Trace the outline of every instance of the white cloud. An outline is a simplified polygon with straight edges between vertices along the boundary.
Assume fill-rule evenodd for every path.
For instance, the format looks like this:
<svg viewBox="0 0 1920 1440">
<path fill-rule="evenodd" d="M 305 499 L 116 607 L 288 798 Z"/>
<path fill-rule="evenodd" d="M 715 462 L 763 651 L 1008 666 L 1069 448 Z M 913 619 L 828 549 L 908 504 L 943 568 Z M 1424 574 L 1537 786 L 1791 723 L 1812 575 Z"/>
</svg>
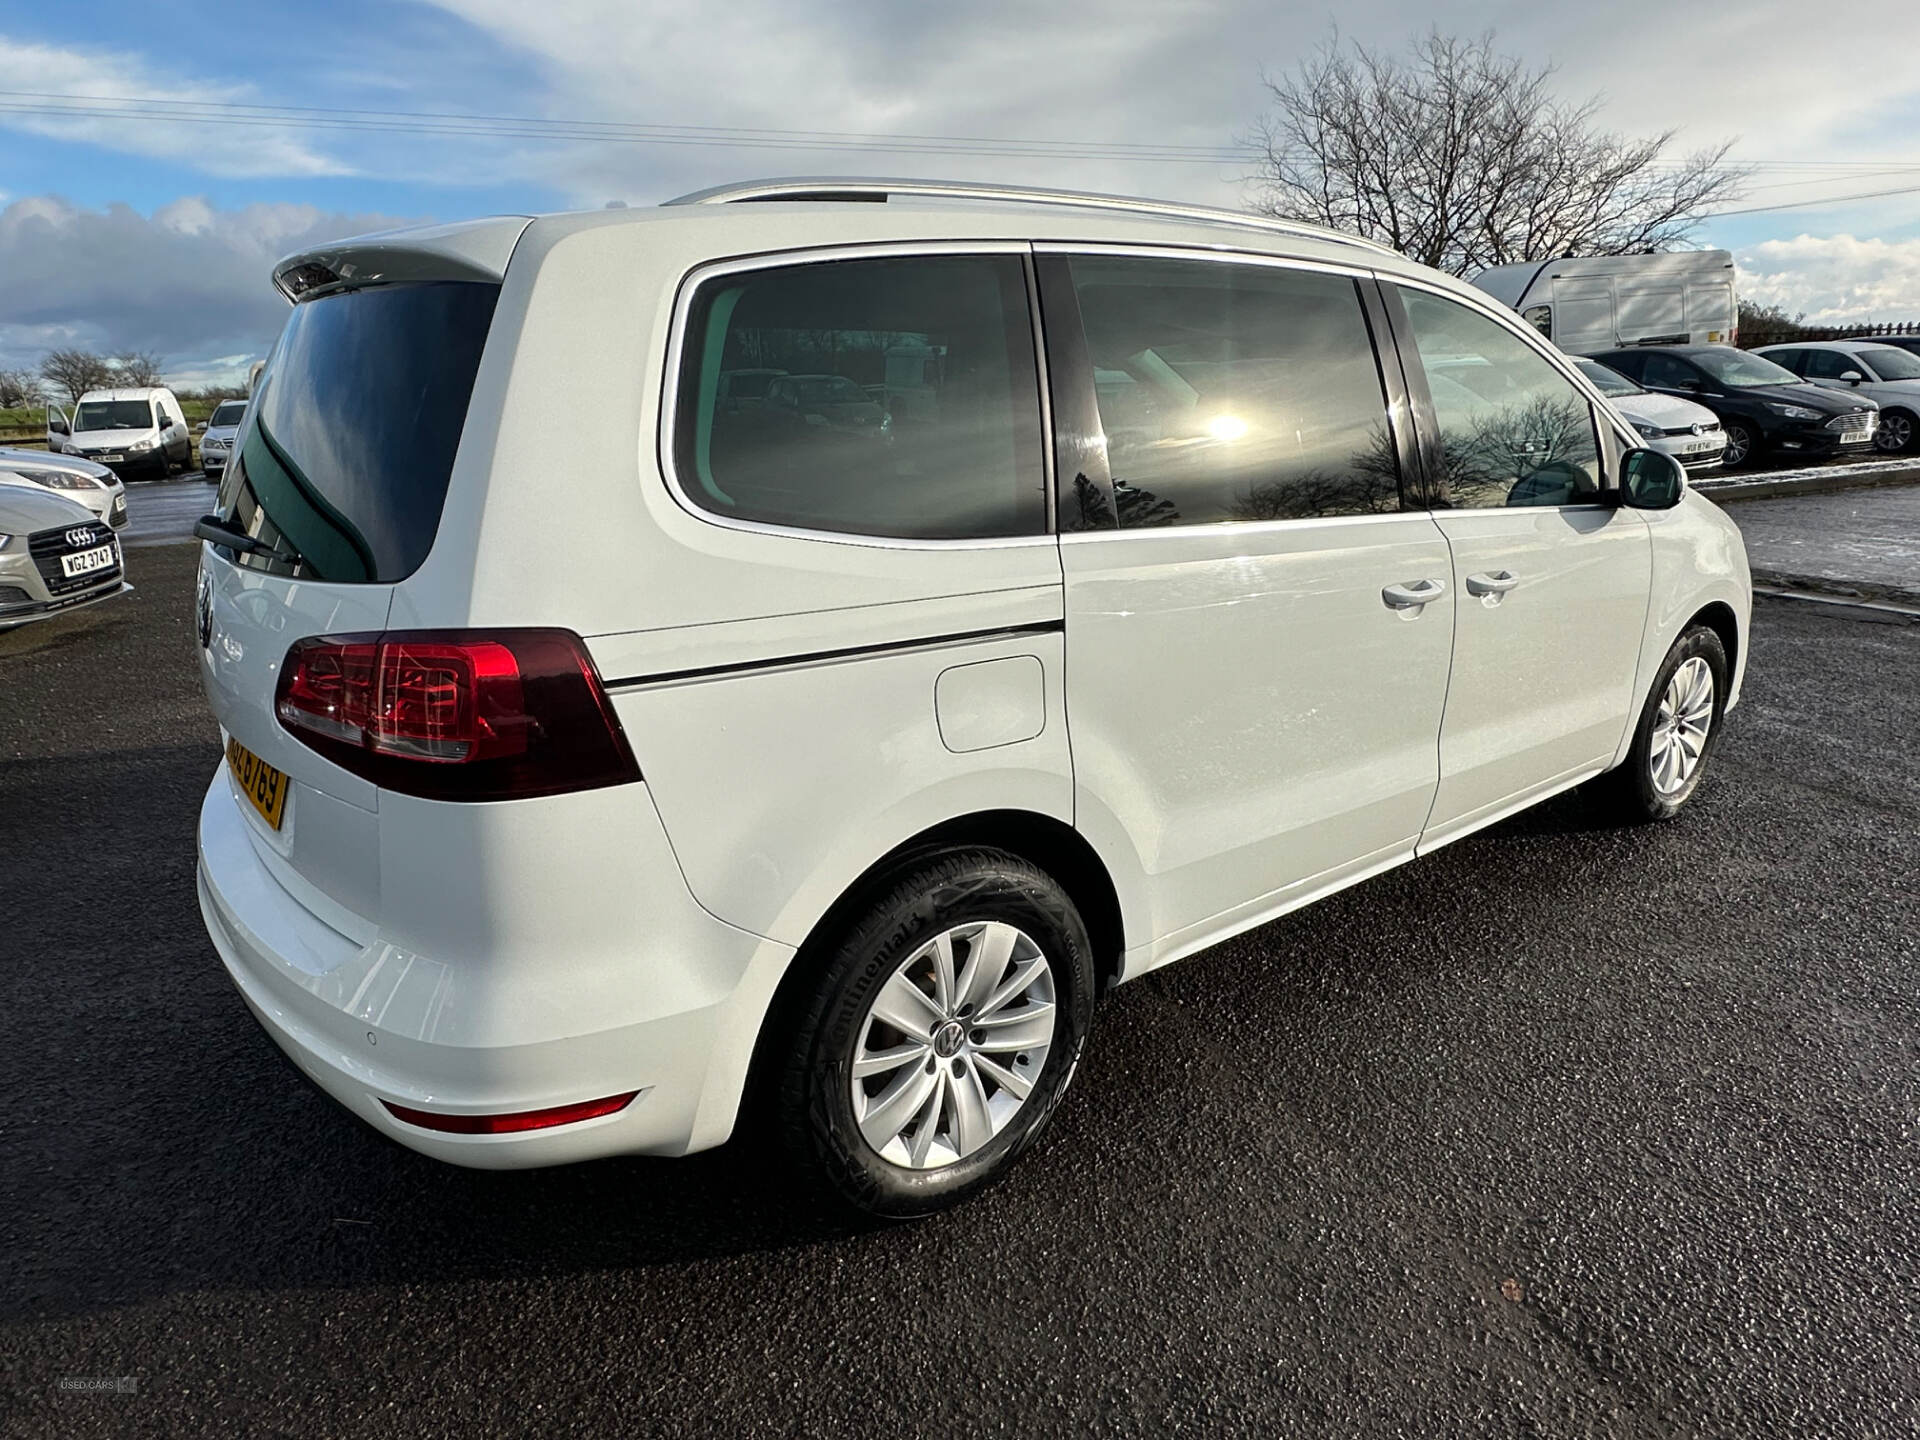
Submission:
<svg viewBox="0 0 1920 1440">
<path fill-rule="evenodd" d="M 226 368 L 264 353 L 284 320 L 286 305 L 270 283 L 271 266 L 282 255 L 310 244 L 408 223 L 390 216 L 329 214 L 309 205 L 259 204 L 219 211 L 201 197 L 183 197 L 146 217 L 124 205 L 95 211 L 44 195 L 16 200 L 0 214 L 0 367 L 35 364 L 45 349 L 72 345 L 107 352 L 138 348 L 165 356 L 168 373 L 187 384 L 207 366 Z"/>
<path fill-rule="evenodd" d="M 189 123 L 156 119 L 8 111 L 0 114 L 0 125 L 60 140 L 86 143 L 121 152 L 158 158 L 210 174 L 228 177 L 339 175 L 353 173 L 345 165 L 302 142 L 294 132 L 263 126 Z M 50 77 L 43 84 L 65 95 L 117 101 L 160 95 L 171 101 L 251 102 L 258 98 L 251 85 L 191 83 L 144 55 L 106 50 L 70 50 L 0 36 L 0 64 L 7 75 Z"/>
<path fill-rule="evenodd" d="M 1820 237 L 1803 234 L 1792 239 L 1765 241 L 1735 253 L 1742 296 L 1763 303 L 1780 305 L 1791 313 L 1805 312 L 1807 322 L 1817 325 L 1920 320 L 1920 239 L 1897 241 L 1857 238 L 1849 234 Z"/>
</svg>

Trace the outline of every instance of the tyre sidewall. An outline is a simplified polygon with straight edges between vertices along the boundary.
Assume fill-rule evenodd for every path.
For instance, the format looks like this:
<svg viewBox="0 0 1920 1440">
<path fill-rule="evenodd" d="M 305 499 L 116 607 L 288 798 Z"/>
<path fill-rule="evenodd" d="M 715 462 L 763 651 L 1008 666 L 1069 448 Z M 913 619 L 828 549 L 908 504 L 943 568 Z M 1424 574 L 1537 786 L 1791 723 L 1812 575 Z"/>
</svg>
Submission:
<svg viewBox="0 0 1920 1440">
<path fill-rule="evenodd" d="M 803 1159 L 839 1198 L 869 1214 L 903 1218 L 943 1209 L 994 1182 L 1043 1130 L 1073 1078 L 1089 1028 L 1094 985 L 1091 946 L 1078 913 L 1059 886 L 1030 863 L 1003 852 L 969 849 L 917 867 L 882 898 L 836 947 L 798 1038 L 800 1071 L 786 1088 L 788 1103 L 804 1098 Z M 955 925 L 998 919 L 1023 930 L 1046 953 L 1054 977 L 1057 1027 L 1043 1068 L 1027 1101 L 999 1135 L 972 1154 L 938 1170 L 914 1171 L 886 1162 L 868 1146 L 854 1118 L 851 1090 L 851 1054 L 875 994 L 906 958 L 932 937 Z"/>
<path fill-rule="evenodd" d="M 1729 684 L 1729 664 L 1719 635 L 1706 626 L 1694 626 L 1684 633 L 1668 653 L 1647 696 L 1626 765 L 1631 798 L 1647 819 L 1662 820 L 1676 816 L 1693 796 L 1707 772 L 1720 735 Z M 1712 719 L 1700 762 L 1684 787 L 1670 796 L 1660 793 L 1653 784 L 1650 768 L 1651 741 L 1661 702 L 1674 674 L 1684 662 L 1696 656 L 1705 659 L 1713 676 L 1714 692 Z"/>
</svg>

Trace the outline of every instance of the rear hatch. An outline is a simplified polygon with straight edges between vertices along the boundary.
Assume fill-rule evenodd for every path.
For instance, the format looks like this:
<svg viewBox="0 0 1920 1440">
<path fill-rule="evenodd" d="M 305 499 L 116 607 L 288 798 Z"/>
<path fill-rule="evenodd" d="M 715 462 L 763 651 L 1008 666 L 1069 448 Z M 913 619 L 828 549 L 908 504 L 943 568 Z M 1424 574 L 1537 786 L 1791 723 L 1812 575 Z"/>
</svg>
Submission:
<svg viewBox="0 0 1920 1440">
<path fill-rule="evenodd" d="M 395 586 L 420 566 L 434 543 L 482 352 L 499 294 L 498 278 L 422 278 L 355 286 L 311 271 L 257 387 L 221 485 L 217 514 L 258 548 L 203 545 L 197 616 L 204 685 L 228 745 L 227 780 L 262 860 L 288 890 L 336 929 L 364 942 L 378 911 L 378 788 L 295 739 L 275 718 L 275 692 L 289 648 L 302 638 L 380 632 L 387 623 Z"/>
</svg>

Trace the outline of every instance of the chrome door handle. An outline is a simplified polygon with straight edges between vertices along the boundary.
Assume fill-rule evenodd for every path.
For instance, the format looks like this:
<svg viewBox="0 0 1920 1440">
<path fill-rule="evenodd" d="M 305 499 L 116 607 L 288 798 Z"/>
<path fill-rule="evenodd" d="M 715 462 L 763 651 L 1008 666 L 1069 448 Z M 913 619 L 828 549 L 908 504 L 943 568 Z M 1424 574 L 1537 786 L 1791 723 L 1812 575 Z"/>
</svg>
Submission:
<svg viewBox="0 0 1920 1440">
<path fill-rule="evenodd" d="M 1383 601 L 1388 607 L 1396 610 L 1417 609 L 1440 598 L 1447 589 L 1445 582 L 1429 578 L 1406 584 L 1395 584 L 1384 587 L 1381 593 Z"/>
<path fill-rule="evenodd" d="M 1518 577 L 1507 571 L 1503 570 L 1466 576 L 1466 587 L 1471 595 L 1480 596 L 1503 594 L 1513 589 L 1520 583 Z"/>
</svg>

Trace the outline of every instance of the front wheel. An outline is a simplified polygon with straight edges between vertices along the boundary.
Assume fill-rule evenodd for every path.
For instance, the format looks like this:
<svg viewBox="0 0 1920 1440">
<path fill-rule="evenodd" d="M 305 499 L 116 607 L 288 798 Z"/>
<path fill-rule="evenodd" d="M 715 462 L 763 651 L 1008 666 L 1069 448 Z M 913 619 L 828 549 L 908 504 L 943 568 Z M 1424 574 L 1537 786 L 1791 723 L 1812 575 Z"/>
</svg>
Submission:
<svg viewBox="0 0 1920 1440">
<path fill-rule="evenodd" d="M 1913 447 L 1916 429 L 1915 418 L 1905 412 L 1897 410 L 1884 410 L 1880 415 L 1873 442 L 1876 449 L 1885 454 L 1904 454 Z"/>
<path fill-rule="evenodd" d="M 1662 821 L 1676 816 L 1699 787 L 1718 736 L 1731 671 L 1719 634 L 1702 624 L 1689 628 L 1670 650 L 1652 686 L 1625 762 L 1602 778 L 1611 800 L 1627 819 L 1640 822 Z"/>
<path fill-rule="evenodd" d="M 900 876 L 833 946 L 814 992 L 800 1009 L 774 1100 L 776 1129 L 801 1169 L 839 1200 L 872 1215 L 901 1218 L 927 1214 L 961 1201 L 998 1180 L 1043 1131 L 1072 1079 L 1090 1024 L 1094 980 L 1090 941 L 1074 904 L 1051 877 L 1021 857 L 988 848 L 967 848 L 928 858 Z"/>
<path fill-rule="evenodd" d="M 1723 455 L 1724 466 L 1734 468 L 1749 462 L 1755 454 L 1756 442 L 1754 432 L 1746 423 L 1737 421 L 1724 422 L 1726 443 Z"/>
</svg>

